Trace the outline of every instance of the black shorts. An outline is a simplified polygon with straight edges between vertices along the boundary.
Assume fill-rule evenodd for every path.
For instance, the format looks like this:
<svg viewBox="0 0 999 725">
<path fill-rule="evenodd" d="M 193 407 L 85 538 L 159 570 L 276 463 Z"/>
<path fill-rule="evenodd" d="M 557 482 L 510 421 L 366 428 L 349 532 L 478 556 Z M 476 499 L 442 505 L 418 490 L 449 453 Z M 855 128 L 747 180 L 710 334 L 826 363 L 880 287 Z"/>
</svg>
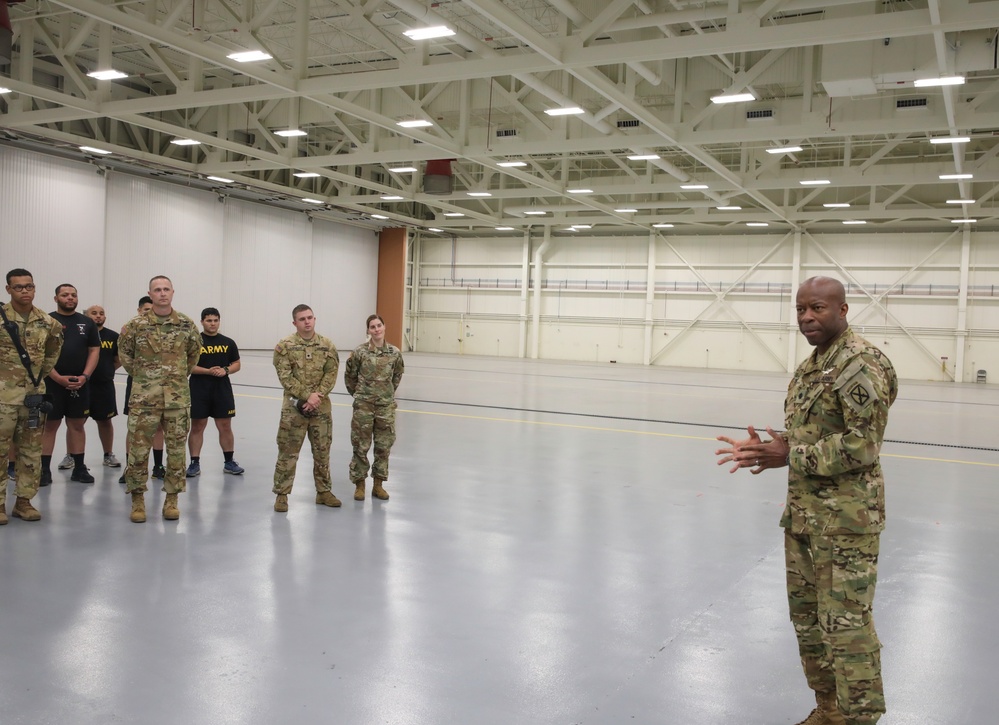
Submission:
<svg viewBox="0 0 999 725">
<path fill-rule="evenodd" d="M 88 382 L 76 391 L 77 395 L 73 396 L 71 392 L 57 383 L 46 378 L 46 390 L 54 409 L 47 415 L 48 420 L 60 420 L 64 418 L 74 419 L 87 418 L 89 414 L 90 404 L 90 389 L 92 385 Z"/>
<path fill-rule="evenodd" d="M 192 376 L 190 383 L 191 395 L 191 419 L 224 418 L 230 418 L 235 416 L 235 403 L 231 383 L 228 377 L 218 378 L 202 375 Z"/>
<path fill-rule="evenodd" d="M 91 380 L 89 384 L 90 392 L 90 406 L 89 417 L 98 421 L 110 420 L 118 414 L 115 385 L 113 380 L 105 381 Z"/>
</svg>

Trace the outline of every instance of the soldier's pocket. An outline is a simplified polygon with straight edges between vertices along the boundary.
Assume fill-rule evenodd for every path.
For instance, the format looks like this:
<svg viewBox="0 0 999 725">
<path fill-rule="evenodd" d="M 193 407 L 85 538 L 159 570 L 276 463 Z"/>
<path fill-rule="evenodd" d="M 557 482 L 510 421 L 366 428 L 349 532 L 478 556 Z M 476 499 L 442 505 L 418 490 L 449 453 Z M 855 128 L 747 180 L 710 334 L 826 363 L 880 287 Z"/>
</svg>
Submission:
<svg viewBox="0 0 999 725">
<path fill-rule="evenodd" d="M 877 573 L 878 541 L 877 536 L 865 535 L 833 536 L 831 608 L 827 615 L 827 632 L 863 629 L 869 625 L 871 618 L 871 607 L 875 590 Z"/>
</svg>

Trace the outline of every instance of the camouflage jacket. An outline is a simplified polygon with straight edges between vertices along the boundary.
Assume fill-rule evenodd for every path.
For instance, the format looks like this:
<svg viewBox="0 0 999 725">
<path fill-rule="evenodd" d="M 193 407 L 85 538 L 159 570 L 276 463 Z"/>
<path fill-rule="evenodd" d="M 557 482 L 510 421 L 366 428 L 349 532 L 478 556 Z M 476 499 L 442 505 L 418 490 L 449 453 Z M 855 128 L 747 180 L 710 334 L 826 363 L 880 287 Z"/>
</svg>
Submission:
<svg viewBox="0 0 999 725">
<path fill-rule="evenodd" d="M 890 407 L 897 395 L 898 381 L 893 365 L 881 351 L 848 328 L 821 357 L 815 351 L 798 367 L 790 383 L 785 403 L 786 436 L 791 449 L 787 504 L 780 524 L 794 533 L 817 535 L 876 533 L 883 529 L 885 521 L 883 478 L 879 455 Z"/>
<path fill-rule="evenodd" d="M 22 405 L 26 395 L 46 393 L 44 379 L 53 368 L 60 354 L 63 342 L 63 333 L 61 325 L 44 311 L 32 306 L 27 321 L 8 304 L 3 305 L 8 321 L 17 325 L 17 333 L 31 361 L 32 369 L 42 382 L 40 386 L 34 386 L 7 331 L 0 327 L 0 405 Z"/>
<path fill-rule="evenodd" d="M 190 392 L 188 376 L 199 359 L 202 341 L 200 332 L 192 319 L 174 310 L 167 319 L 161 319 L 152 311 L 132 318 L 124 327 L 118 342 L 120 363 L 133 380 L 131 396 L 128 402 L 130 408 L 147 408 L 168 409 L 190 407 Z"/>
<path fill-rule="evenodd" d="M 394 402 L 395 393 L 404 372 L 404 363 L 400 350 L 387 342 L 381 348 L 372 348 L 368 342 L 355 348 L 348 359 L 345 367 L 344 380 L 347 391 L 357 400 L 372 403 L 376 405 L 388 405 Z"/>
<path fill-rule="evenodd" d="M 321 409 L 327 412 L 332 409 L 327 397 L 335 384 L 339 367 L 339 354 L 331 340 L 317 333 L 309 340 L 305 340 L 296 333 L 281 340 L 275 347 L 273 363 L 280 382 L 286 393 L 284 405 L 292 405 L 290 399 L 306 400 L 313 392 L 317 393 L 324 398 Z"/>
</svg>

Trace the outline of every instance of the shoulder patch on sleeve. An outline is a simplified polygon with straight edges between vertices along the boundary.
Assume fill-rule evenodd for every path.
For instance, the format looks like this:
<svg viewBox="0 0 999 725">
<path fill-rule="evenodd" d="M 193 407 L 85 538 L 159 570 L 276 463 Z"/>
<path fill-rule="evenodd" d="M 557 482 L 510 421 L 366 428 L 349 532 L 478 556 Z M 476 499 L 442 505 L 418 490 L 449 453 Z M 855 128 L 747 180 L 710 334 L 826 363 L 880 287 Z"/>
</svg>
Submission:
<svg viewBox="0 0 999 725">
<path fill-rule="evenodd" d="M 840 389 L 842 400 L 857 413 L 866 413 L 878 400 L 876 389 L 864 371 L 860 370 L 850 377 Z"/>
</svg>

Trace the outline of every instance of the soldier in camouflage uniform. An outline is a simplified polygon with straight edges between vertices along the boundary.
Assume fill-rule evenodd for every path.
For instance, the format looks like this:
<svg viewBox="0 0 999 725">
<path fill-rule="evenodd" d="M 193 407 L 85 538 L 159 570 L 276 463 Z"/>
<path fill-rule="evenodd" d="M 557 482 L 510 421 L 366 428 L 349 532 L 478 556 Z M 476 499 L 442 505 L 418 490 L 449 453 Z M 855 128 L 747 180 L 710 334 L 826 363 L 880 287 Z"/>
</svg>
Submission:
<svg viewBox="0 0 999 725">
<path fill-rule="evenodd" d="M 332 341 L 315 332 L 315 317 L 311 308 L 303 304 L 293 308 L 293 322 L 297 333 L 281 340 L 275 347 L 273 363 L 284 392 L 279 429 L 277 436 L 278 456 L 275 468 L 273 491 L 276 495 L 274 510 L 280 512 L 288 511 L 287 497 L 292 489 L 300 450 L 307 434 L 312 448 L 316 504 L 339 508 L 342 504 L 331 491 L 330 456 L 333 423 L 329 394 L 335 384 L 339 366 L 338 352 Z"/>
<path fill-rule="evenodd" d="M 800 725 L 872 725 L 886 711 L 880 665 L 880 644 L 874 625 L 872 609 L 876 583 L 880 533 L 885 524 L 885 501 L 879 456 L 889 410 L 897 395 L 898 383 L 894 367 L 882 352 L 848 328 L 844 286 L 837 280 L 816 276 L 800 286 L 796 303 L 799 330 L 816 350 L 799 365 L 791 381 L 785 403 L 786 433 L 766 429 L 773 439 L 764 443 L 751 426 L 747 440 L 718 437 L 732 447 L 719 450 L 720 463 L 735 462 L 732 471 L 749 467 L 754 475 L 768 468 L 789 467 L 787 503 L 780 524 L 785 530 L 785 551 L 789 608 L 807 683 L 816 695 L 817 706 Z"/>
<path fill-rule="evenodd" d="M 383 486 L 388 477 L 388 461 L 391 448 L 395 440 L 395 394 L 405 369 L 400 350 L 385 341 L 385 326 L 381 317 L 375 313 L 367 318 L 368 341 L 355 349 L 346 362 L 344 380 L 348 393 L 354 397 L 351 436 L 353 455 L 349 467 L 350 480 L 355 484 L 354 500 L 363 501 L 365 497 L 365 482 L 369 469 L 367 455 L 373 439 L 374 443 L 374 461 L 370 468 L 373 480 L 372 496 L 385 501 L 390 497 Z"/>
<path fill-rule="evenodd" d="M 158 276 L 151 279 L 149 294 L 154 305 L 151 310 L 135 317 L 126 324 L 119 338 L 119 356 L 122 366 L 133 379 L 129 408 L 128 428 L 130 443 L 125 474 L 126 489 L 132 496 L 131 521 L 140 523 L 146 520 L 144 500 L 149 453 L 154 435 L 161 424 L 165 434 L 167 457 L 163 491 L 167 492 L 163 507 L 163 518 L 170 520 L 179 519 L 178 494 L 185 491 L 185 445 L 190 425 L 190 392 L 188 377 L 200 357 L 201 335 L 193 319 L 172 309 L 174 290 L 168 277 Z"/>
<path fill-rule="evenodd" d="M 14 445 L 17 449 L 15 470 L 16 486 L 16 501 L 10 515 L 26 521 L 39 521 L 42 515 L 30 504 L 37 491 L 40 478 L 42 435 L 45 423 L 45 414 L 33 416 L 25 404 L 25 396 L 45 394 L 44 379 L 53 368 L 60 354 L 63 340 L 62 326 L 42 310 L 33 306 L 35 287 L 31 273 L 17 267 L 6 274 L 6 290 L 11 299 L 3 308 L 6 329 L 0 330 L 0 450 L 7 451 Z M 5 480 L 0 490 L 0 525 L 7 524 L 6 499 L 8 485 Z M 32 373 L 28 373 L 13 342 L 10 332 L 17 336 L 30 361 Z"/>
</svg>

